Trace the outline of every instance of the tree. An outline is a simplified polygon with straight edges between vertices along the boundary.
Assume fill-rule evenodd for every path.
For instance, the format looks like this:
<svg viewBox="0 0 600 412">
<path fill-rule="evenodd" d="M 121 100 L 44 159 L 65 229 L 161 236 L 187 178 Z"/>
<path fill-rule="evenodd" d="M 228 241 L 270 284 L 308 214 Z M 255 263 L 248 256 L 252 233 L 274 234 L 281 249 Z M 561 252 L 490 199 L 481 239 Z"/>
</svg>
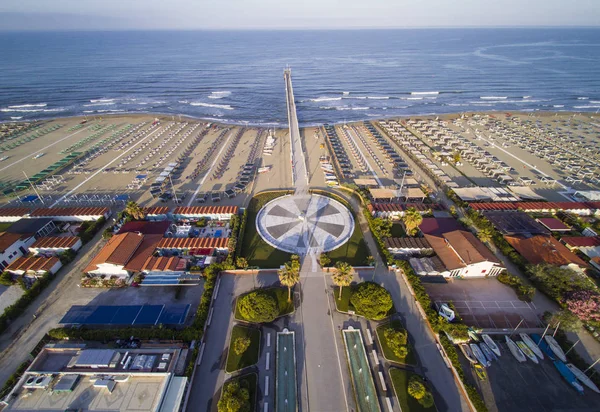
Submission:
<svg viewBox="0 0 600 412">
<path fill-rule="evenodd" d="M 222 395 L 217 405 L 218 409 L 218 412 L 249 412 L 253 409 L 250 404 L 250 394 L 248 389 L 241 387 L 238 381 L 231 381 L 233 382 L 228 382 L 224 385 Z"/>
<path fill-rule="evenodd" d="M 238 355 L 242 355 L 249 347 L 251 343 L 251 339 L 249 337 L 245 336 L 241 336 L 237 338 L 236 338 L 234 342 L 234 352 Z"/>
<path fill-rule="evenodd" d="M 403 222 L 405 226 L 408 236 L 412 236 L 416 235 L 419 225 L 422 223 L 423 218 L 421 214 L 413 207 L 406 209 L 403 218 Z"/>
<path fill-rule="evenodd" d="M 236 260 L 236 266 L 241 269 L 247 269 L 249 265 L 248 264 L 247 259 L 243 257 L 237 257 Z"/>
<path fill-rule="evenodd" d="M 403 329 L 396 329 L 392 327 L 389 327 L 384 330 L 384 337 L 386 338 L 387 344 L 396 356 L 402 359 L 406 357 L 408 353 L 407 342 L 407 332 Z"/>
<path fill-rule="evenodd" d="M 392 223 L 390 220 L 377 217 L 371 220 L 372 230 L 378 234 L 380 239 L 381 238 L 391 237 L 391 233 Z"/>
<path fill-rule="evenodd" d="M 491 229 L 487 228 L 483 228 L 478 231 L 477 235 L 480 241 L 484 243 L 490 243 L 492 240 L 493 236 L 493 232 Z"/>
<path fill-rule="evenodd" d="M 434 406 L 434 399 L 432 394 L 428 391 L 429 392 L 426 392 L 424 396 L 420 399 L 418 401 L 421 406 L 426 409 L 430 408 Z"/>
<path fill-rule="evenodd" d="M 569 332 L 576 332 L 580 330 L 582 326 L 582 323 L 578 317 L 567 309 L 563 309 L 558 311 L 553 314 L 546 312 L 545 319 L 547 322 L 555 327 L 559 325 L 560 329 Z"/>
<path fill-rule="evenodd" d="M 323 253 L 320 256 L 319 261 L 320 259 L 320 264 L 323 268 L 331 263 L 331 259 L 327 254 Z"/>
<path fill-rule="evenodd" d="M 136 202 L 132 201 L 128 201 L 126 205 L 125 210 L 126 214 L 130 216 L 133 220 L 141 220 L 145 219 L 145 215 L 144 211 Z"/>
<path fill-rule="evenodd" d="M 597 289 L 594 283 L 586 276 L 578 273 L 570 269 L 565 269 L 560 267 L 547 264 L 540 264 L 536 265 L 530 265 L 527 270 L 533 281 L 535 281 L 540 289 L 551 297 L 558 301 L 563 301 L 571 292 L 580 291 L 593 291 Z"/>
<path fill-rule="evenodd" d="M 385 318 L 391 309 L 392 309 L 393 303 L 390 293 L 384 288 L 373 282 L 363 282 L 358 285 L 352 295 L 350 301 L 355 308 L 358 314 L 367 317 L 365 318 L 377 320 Z"/>
<path fill-rule="evenodd" d="M 279 315 L 279 311 L 276 299 L 270 294 L 266 292 L 258 290 L 258 291 L 251 292 L 239 298 L 238 303 L 238 309 L 243 318 L 249 321 L 258 323 L 271 322 Z"/>
<path fill-rule="evenodd" d="M 342 293 L 342 288 L 345 286 L 350 286 L 354 276 L 353 267 L 346 262 L 338 261 L 335 266 L 335 270 L 332 275 L 332 279 L 334 284 L 339 287 L 339 295 L 338 299 L 341 299 Z"/>
<path fill-rule="evenodd" d="M 13 285 L 12 273 L 5 271 L 0 275 L 0 284 L 5 286 L 9 286 Z"/>
<path fill-rule="evenodd" d="M 291 302 L 291 289 L 294 285 L 298 283 L 300 279 L 300 266 L 299 257 L 296 255 L 292 255 L 292 260 L 285 263 L 283 268 L 279 269 L 278 272 L 280 283 L 288 288 L 288 302 Z"/>
<path fill-rule="evenodd" d="M 409 378 L 408 387 L 408 394 L 414 398 L 418 400 L 422 399 L 426 395 L 427 391 L 423 382 L 421 378 L 417 375 L 413 375 Z"/>
<path fill-rule="evenodd" d="M 461 156 L 460 152 L 457 151 L 453 153 L 452 158 L 454 162 L 455 163 L 459 163 L 461 160 Z"/>
<path fill-rule="evenodd" d="M 600 321 L 600 293 L 593 291 L 579 291 L 570 293 L 565 301 L 566 307 L 576 316 L 583 321 Z"/>
</svg>

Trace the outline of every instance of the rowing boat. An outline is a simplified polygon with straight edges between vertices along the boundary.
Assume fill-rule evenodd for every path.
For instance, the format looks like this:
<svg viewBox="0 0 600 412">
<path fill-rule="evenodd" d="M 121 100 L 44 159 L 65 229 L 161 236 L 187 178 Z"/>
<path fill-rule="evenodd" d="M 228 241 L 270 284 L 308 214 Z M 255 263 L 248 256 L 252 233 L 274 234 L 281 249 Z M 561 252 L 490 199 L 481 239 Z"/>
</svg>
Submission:
<svg viewBox="0 0 600 412">
<path fill-rule="evenodd" d="M 531 338 L 530 336 L 525 333 L 520 333 L 519 335 L 524 343 L 530 348 L 537 357 L 543 360 L 544 356 L 542 351 Z"/>
<path fill-rule="evenodd" d="M 459 347 L 461 351 L 467 360 L 471 363 L 476 364 L 477 360 L 473 354 L 469 346 L 465 344 L 460 344 Z"/>
<path fill-rule="evenodd" d="M 574 365 L 569 363 L 565 365 L 575 376 L 579 381 L 592 390 L 597 393 L 600 393 L 600 390 L 594 382 L 582 371 Z"/>
<path fill-rule="evenodd" d="M 481 334 L 483 340 L 492 351 L 499 357 L 501 356 L 501 352 L 499 346 L 492 340 L 490 336 L 486 334 Z"/>
<path fill-rule="evenodd" d="M 484 367 L 483 367 L 479 364 L 474 364 L 473 366 L 476 373 L 476 374 L 480 380 L 485 381 L 487 378 L 487 374 Z"/>
<path fill-rule="evenodd" d="M 563 362 L 559 361 L 553 361 L 554 365 L 559 372 L 567 382 L 581 394 L 583 394 L 584 390 L 583 386 L 578 383 L 575 375 Z"/>
<path fill-rule="evenodd" d="M 522 341 L 517 341 L 516 343 L 520 350 L 531 360 L 535 363 L 538 364 L 539 362 L 536 356 L 532 350 Z"/>
<path fill-rule="evenodd" d="M 505 339 L 510 351 L 517 360 L 522 363 L 522 362 L 526 362 L 526 358 L 522 351 L 519 348 L 512 339 L 505 335 Z"/>
<path fill-rule="evenodd" d="M 481 350 L 477 345 L 478 344 L 470 344 L 470 347 L 474 355 L 482 366 L 487 367 L 491 366 L 491 362 L 487 359 Z"/>
<path fill-rule="evenodd" d="M 558 343 L 554 338 L 553 336 L 547 335 L 544 337 L 549 346 L 552 351 L 556 356 L 559 359 L 563 362 L 567 362 L 566 356 L 562 349 Z"/>
<path fill-rule="evenodd" d="M 482 342 L 478 344 L 480 345 L 479 346 L 482 351 L 487 359 L 491 362 L 494 360 L 498 359 L 497 358 L 495 355 L 488 346 L 488 345 L 483 342 Z"/>
</svg>

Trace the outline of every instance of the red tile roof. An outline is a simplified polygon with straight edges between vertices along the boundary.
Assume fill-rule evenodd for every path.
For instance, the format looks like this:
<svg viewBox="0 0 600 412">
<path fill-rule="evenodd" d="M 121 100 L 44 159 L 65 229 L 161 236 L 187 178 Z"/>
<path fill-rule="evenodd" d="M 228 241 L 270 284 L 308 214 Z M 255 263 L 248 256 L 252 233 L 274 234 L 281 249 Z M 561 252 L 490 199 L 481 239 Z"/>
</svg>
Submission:
<svg viewBox="0 0 600 412">
<path fill-rule="evenodd" d="M 36 240 L 30 247 L 34 249 L 39 248 L 72 248 L 79 241 L 79 237 L 74 236 L 54 237 L 42 237 Z"/>
<path fill-rule="evenodd" d="M 492 252 L 478 239 L 470 232 L 462 230 L 456 230 L 442 235 L 466 264 L 473 264 L 488 261 L 488 262 L 501 263 Z"/>
<path fill-rule="evenodd" d="M 142 266 L 141 270 L 146 271 L 174 271 L 180 263 L 181 259 L 177 257 L 157 257 L 151 256 L 146 259 Z"/>
<path fill-rule="evenodd" d="M 21 239 L 21 234 L 5 232 L 0 232 L 0 252 L 3 252 L 2 253 L 10 247 L 16 242 Z"/>
<path fill-rule="evenodd" d="M 425 234 L 436 235 L 441 235 L 446 232 L 450 232 L 456 230 L 460 230 L 464 228 L 461 225 L 456 219 L 452 218 L 423 218 L 422 222 L 419 226 L 420 231 Z"/>
<path fill-rule="evenodd" d="M 144 214 L 149 215 L 164 215 L 168 213 L 169 211 L 169 207 L 165 206 L 157 206 L 153 207 L 148 207 L 142 208 Z"/>
<path fill-rule="evenodd" d="M 109 209 L 105 207 L 56 207 L 52 208 L 41 208 L 37 209 L 31 213 L 30 217 L 41 217 L 64 216 L 99 216 L 107 214 L 109 211 Z"/>
<path fill-rule="evenodd" d="M 145 261 L 152 256 L 162 238 L 162 235 L 151 234 L 149 235 L 143 235 L 143 239 L 139 246 L 136 249 L 133 254 L 125 265 L 125 270 L 136 271 L 141 271 Z"/>
<path fill-rule="evenodd" d="M 145 235 L 148 234 L 157 234 L 164 235 L 167 230 L 168 230 L 170 223 L 169 221 L 154 222 L 152 221 L 132 221 L 124 224 L 118 232 L 118 234 L 126 233 L 131 232 L 138 232 Z"/>
<path fill-rule="evenodd" d="M 444 238 L 425 234 L 425 238 L 431 246 L 446 268 L 446 269 L 451 270 L 458 269 L 466 266 L 459 257 L 446 242 Z"/>
<path fill-rule="evenodd" d="M 419 211 L 438 210 L 440 209 L 440 206 L 436 204 L 410 203 L 393 203 L 384 202 L 380 203 L 371 203 L 372 210 L 382 212 L 399 212 L 404 211 L 412 207 Z"/>
<path fill-rule="evenodd" d="M 558 219 L 554 218 L 538 218 L 537 221 L 547 228 L 552 231 L 569 231 L 572 229 L 571 228 Z"/>
<path fill-rule="evenodd" d="M 575 248 L 580 247 L 596 247 L 600 246 L 600 236 L 593 237 L 579 236 L 563 236 L 561 239 L 562 242 L 568 246 Z"/>
<path fill-rule="evenodd" d="M 31 209 L 23 207 L 19 207 L 17 208 L 0 208 L 0 217 L 22 217 L 30 213 Z"/>
<path fill-rule="evenodd" d="M 528 238 L 517 236 L 504 236 L 507 241 L 531 264 L 547 263 L 552 265 L 561 266 L 567 265 L 572 263 L 584 268 L 588 267 L 587 263 L 570 251 L 567 247 L 551 236 L 538 235 Z"/>
<path fill-rule="evenodd" d="M 229 238 L 163 238 L 158 245 L 158 248 L 187 249 L 196 248 L 227 248 L 229 240 Z"/>
<path fill-rule="evenodd" d="M 194 206 L 188 207 L 180 206 L 175 209 L 173 213 L 179 215 L 191 215 L 214 214 L 238 214 L 238 206 Z"/>
<path fill-rule="evenodd" d="M 84 272 L 92 271 L 97 269 L 97 265 L 107 263 L 123 266 L 127 264 L 136 250 L 141 244 L 143 239 L 143 235 L 139 235 L 135 233 L 126 233 L 113 236 L 108 242 L 92 260 L 84 270 Z"/>
<path fill-rule="evenodd" d="M 591 211 L 599 209 L 599 202 L 485 202 L 481 203 L 469 203 L 469 207 L 475 210 L 479 210 L 483 211 L 488 210 L 522 210 L 526 211 L 549 210 L 589 210 Z"/>
<path fill-rule="evenodd" d="M 48 271 L 60 260 L 56 257 L 46 258 L 42 257 L 20 257 L 6 268 L 6 270 L 13 271 Z"/>
</svg>

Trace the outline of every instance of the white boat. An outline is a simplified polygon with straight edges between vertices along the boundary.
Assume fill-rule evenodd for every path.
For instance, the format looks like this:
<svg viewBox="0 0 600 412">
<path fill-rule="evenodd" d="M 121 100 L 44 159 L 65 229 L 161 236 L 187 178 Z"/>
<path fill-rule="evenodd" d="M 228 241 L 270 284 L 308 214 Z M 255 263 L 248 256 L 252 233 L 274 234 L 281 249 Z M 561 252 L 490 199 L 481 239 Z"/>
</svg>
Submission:
<svg viewBox="0 0 600 412">
<path fill-rule="evenodd" d="M 2 162 L 8 159 L 10 157 L 8 156 L 2 156 L 4 157 L 0 158 L 0 162 Z"/>
<path fill-rule="evenodd" d="M 538 364 L 539 362 L 536 356 L 532 350 L 522 341 L 518 340 L 516 343 L 520 350 L 531 360 L 535 363 Z"/>
<path fill-rule="evenodd" d="M 478 344 L 471 344 L 469 345 L 474 355 L 482 366 L 487 367 L 491 366 L 491 362 L 487 359 L 481 350 L 477 345 Z"/>
<path fill-rule="evenodd" d="M 272 167 L 273 166 L 264 166 L 266 167 L 262 167 L 258 169 L 258 173 L 266 173 L 270 171 Z"/>
<path fill-rule="evenodd" d="M 520 333 L 519 335 L 524 343 L 530 348 L 537 357 L 543 360 L 544 358 L 543 352 L 531 338 L 530 336 L 525 333 Z"/>
<path fill-rule="evenodd" d="M 497 357 L 491 350 L 488 346 L 488 345 L 483 342 L 479 343 L 479 345 L 481 350 L 484 354 L 487 359 L 491 362 L 494 360 L 498 359 Z"/>
<path fill-rule="evenodd" d="M 547 335 L 544 338 L 552 351 L 557 357 L 559 359 L 563 362 L 567 362 L 566 356 L 562 349 L 558 343 L 554 338 L 553 336 Z"/>
<path fill-rule="evenodd" d="M 477 360 L 474 355 L 470 348 L 467 344 L 460 344 L 459 347 L 461 351 L 467 360 L 471 363 L 476 364 Z"/>
<path fill-rule="evenodd" d="M 510 351 L 517 360 L 522 363 L 522 362 L 526 362 L 526 358 L 522 351 L 519 348 L 512 339 L 505 335 L 505 339 L 508 347 Z"/>
<path fill-rule="evenodd" d="M 600 394 L 600 390 L 594 382 L 582 371 L 574 365 L 569 363 L 565 365 L 571 370 L 571 371 L 579 381 L 595 392 Z"/>
<path fill-rule="evenodd" d="M 41 153 L 37 154 L 37 155 L 33 157 L 33 159 L 37 159 L 45 155 L 45 153 Z"/>
<path fill-rule="evenodd" d="M 499 346 L 492 340 L 490 336 L 486 334 L 481 334 L 483 340 L 492 351 L 499 357 L 501 356 L 501 352 Z"/>
</svg>

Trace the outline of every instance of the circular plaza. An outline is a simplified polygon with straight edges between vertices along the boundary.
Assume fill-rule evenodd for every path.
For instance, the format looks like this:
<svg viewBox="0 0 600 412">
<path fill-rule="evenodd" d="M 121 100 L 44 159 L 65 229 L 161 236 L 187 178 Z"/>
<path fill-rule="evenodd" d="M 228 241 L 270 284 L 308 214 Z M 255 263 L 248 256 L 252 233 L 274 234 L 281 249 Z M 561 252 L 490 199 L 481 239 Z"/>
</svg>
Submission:
<svg viewBox="0 0 600 412">
<path fill-rule="evenodd" d="M 348 209 L 340 202 L 325 196 L 313 194 L 309 195 L 289 195 L 277 198 L 266 204 L 259 212 L 256 219 L 256 225 L 259 234 L 267 243 L 276 248 L 287 252 L 302 255 L 330 251 L 339 247 L 348 241 L 354 230 L 354 218 Z"/>
</svg>

